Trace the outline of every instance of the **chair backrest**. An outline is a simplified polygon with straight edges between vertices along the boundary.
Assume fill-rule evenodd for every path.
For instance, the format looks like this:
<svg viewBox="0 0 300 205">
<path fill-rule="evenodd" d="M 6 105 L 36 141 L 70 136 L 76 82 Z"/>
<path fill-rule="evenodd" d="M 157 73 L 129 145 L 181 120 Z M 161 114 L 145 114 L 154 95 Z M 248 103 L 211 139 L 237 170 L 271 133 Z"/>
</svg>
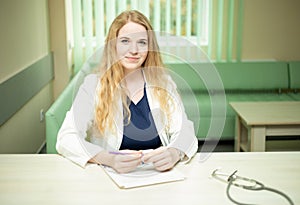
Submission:
<svg viewBox="0 0 300 205">
<path fill-rule="evenodd" d="M 293 62 L 289 62 L 290 81 L 290 88 L 293 89 L 300 89 L 300 61 L 295 61 Z"/>
<path fill-rule="evenodd" d="M 74 98 L 78 90 L 79 85 L 81 80 L 82 80 L 83 76 L 78 73 L 70 82 L 67 86 L 52 105 L 47 111 L 45 115 L 46 127 L 46 149 L 47 153 L 57 153 L 55 146 L 56 146 L 56 141 L 58 132 L 64 120 L 65 116 L 67 112 L 71 107 Z"/>
<path fill-rule="evenodd" d="M 99 48 L 83 65 L 82 67 L 69 83 L 63 91 L 56 100 L 47 111 L 45 115 L 46 127 L 46 152 L 50 154 L 57 153 L 56 148 L 57 135 L 60 128 L 64 120 L 66 114 L 70 109 L 72 105 L 74 99 L 80 86 L 83 82 L 85 77 L 99 67 L 97 66 L 101 61 L 102 54 L 103 52 L 103 48 Z"/>
<path fill-rule="evenodd" d="M 223 88 L 214 82 L 219 79 L 215 76 L 219 75 L 225 90 L 271 90 L 286 89 L 289 87 L 288 64 L 285 62 L 238 62 L 233 63 L 216 63 L 212 64 L 206 63 L 175 63 L 167 65 L 172 73 L 174 79 L 180 91 L 188 88 L 194 91 L 217 90 Z M 300 69 L 296 69 L 298 64 L 296 62 L 290 66 L 290 72 L 295 74 L 295 78 L 298 77 L 296 73 L 300 71 Z M 300 81 L 295 79 L 290 86 L 297 87 L 299 82 Z"/>
</svg>

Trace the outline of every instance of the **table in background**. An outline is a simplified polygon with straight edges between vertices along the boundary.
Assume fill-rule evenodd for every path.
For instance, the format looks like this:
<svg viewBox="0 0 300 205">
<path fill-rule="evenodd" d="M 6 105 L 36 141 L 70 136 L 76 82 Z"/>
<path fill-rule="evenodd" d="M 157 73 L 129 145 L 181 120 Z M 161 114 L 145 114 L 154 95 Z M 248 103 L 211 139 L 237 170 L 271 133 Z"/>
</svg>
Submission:
<svg viewBox="0 0 300 205">
<path fill-rule="evenodd" d="M 211 174 L 214 169 L 222 167 L 222 170 L 230 173 L 237 169 L 239 175 L 255 179 L 262 182 L 267 186 L 279 189 L 289 195 L 293 200 L 295 204 L 300 204 L 300 185 L 299 181 L 300 177 L 300 152 L 262 152 L 258 153 L 250 152 L 245 153 L 198 153 L 189 164 L 177 166 L 180 171 L 186 175 L 187 179 L 183 181 L 161 184 L 125 190 L 119 189 L 105 173 L 100 166 L 92 165 L 84 169 L 74 164 L 68 160 L 58 155 L 0 155 L 0 204 L 6 205 L 17 204 L 43 205 L 68 204 L 102 204 L 117 205 L 121 204 L 140 205 L 142 201 L 143 205 L 166 203 L 174 205 L 181 204 L 186 204 L 190 205 L 199 204 L 232 204 L 227 198 L 225 192 L 227 184 L 211 178 Z M 232 188 L 232 194 L 236 199 L 244 202 L 264 204 L 287 204 L 284 198 L 271 192 L 251 192 L 242 190 L 238 188 Z M 204 161 L 200 160 L 200 156 L 208 158 Z"/>
<path fill-rule="evenodd" d="M 300 136 L 300 102 L 286 101 L 282 102 L 235 102 L 229 103 L 237 114 L 236 116 L 235 147 L 235 151 L 265 151 L 266 136 L 288 136 L 295 135 Z"/>
</svg>

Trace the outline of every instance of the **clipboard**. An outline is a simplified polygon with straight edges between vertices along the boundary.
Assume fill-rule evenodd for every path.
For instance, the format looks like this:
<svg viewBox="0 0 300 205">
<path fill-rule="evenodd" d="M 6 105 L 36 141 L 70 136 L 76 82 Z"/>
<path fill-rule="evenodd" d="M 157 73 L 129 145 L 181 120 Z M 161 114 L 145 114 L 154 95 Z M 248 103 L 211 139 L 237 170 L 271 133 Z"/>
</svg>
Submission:
<svg viewBox="0 0 300 205">
<path fill-rule="evenodd" d="M 101 166 L 104 170 L 106 173 L 119 188 L 123 189 L 127 189 L 139 187 L 152 185 L 170 182 L 180 181 L 185 179 L 186 177 L 174 167 L 174 168 L 168 171 L 162 172 L 155 170 L 152 164 L 143 164 L 139 166 L 138 165 L 137 169 L 129 173 L 121 174 L 116 172 L 116 171 L 109 167 L 105 166 Z"/>
</svg>

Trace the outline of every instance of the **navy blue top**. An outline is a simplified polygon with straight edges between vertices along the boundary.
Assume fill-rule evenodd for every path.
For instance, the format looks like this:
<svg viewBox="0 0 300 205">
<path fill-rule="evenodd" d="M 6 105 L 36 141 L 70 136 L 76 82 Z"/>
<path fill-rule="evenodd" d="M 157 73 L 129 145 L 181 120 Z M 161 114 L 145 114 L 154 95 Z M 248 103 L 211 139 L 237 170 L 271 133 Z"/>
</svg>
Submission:
<svg viewBox="0 0 300 205">
<path fill-rule="evenodd" d="M 124 123 L 123 138 L 120 150 L 126 149 L 135 150 L 155 149 L 161 146 L 161 141 L 158 134 L 153 118 L 152 114 L 151 114 L 145 89 L 144 87 L 144 94 L 141 100 L 136 104 L 131 101 L 129 107 L 131 114 L 131 118 L 129 124 L 124 118 Z"/>
</svg>

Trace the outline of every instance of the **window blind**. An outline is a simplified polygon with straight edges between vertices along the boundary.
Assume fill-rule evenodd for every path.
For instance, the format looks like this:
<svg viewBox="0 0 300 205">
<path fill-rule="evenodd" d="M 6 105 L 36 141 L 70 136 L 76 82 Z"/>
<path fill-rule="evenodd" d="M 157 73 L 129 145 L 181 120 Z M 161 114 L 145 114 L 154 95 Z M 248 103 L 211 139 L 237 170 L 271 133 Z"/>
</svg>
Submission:
<svg viewBox="0 0 300 205">
<path fill-rule="evenodd" d="M 243 0 L 178 0 L 174 1 L 168 0 L 72 0 L 73 34 L 72 40 L 74 63 L 74 71 L 78 72 L 84 61 L 90 57 L 96 49 L 102 46 L 110 25 L 115 17 L 123 11 L 131 9 L 135 9 L 140 11 L 149 18 L 155 31 L 160 31 L 166 35 L 183 37 L 204 50 L 209 58 L 214 61 L 240 61 L 242 56 L 242 36 L 243 14 Z M 167 42 L 167 46 L 174 46 L 174 43 Z M 176 49 L 182 52 L 181 48 Z M 175 45 L 177 47 L 183 45 Z"/>
</svg>

